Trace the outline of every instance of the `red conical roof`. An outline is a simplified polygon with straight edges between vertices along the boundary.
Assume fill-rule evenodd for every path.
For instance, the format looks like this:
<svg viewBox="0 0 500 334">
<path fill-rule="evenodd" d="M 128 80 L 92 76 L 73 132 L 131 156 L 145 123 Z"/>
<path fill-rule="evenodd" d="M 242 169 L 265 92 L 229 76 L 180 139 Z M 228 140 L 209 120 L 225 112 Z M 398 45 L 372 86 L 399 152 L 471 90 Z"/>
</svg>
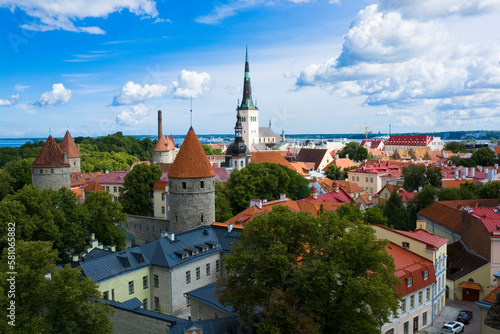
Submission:
<svg viewBox="0 0 500 334">
<path fill-rule="evenodd" d="M 168 174 L 168 178 L 191 178 L 214 177 L 215 173 L 209 161 L 193 128 L 191 127 L 185 138 L 178 154 Z"/>
<path fill-rule="evenodd" d="M 85 189 L 84 191 L 85 193 L 89 193 L 95 191 L 105 191 L 105 189 L 96 181 L 91 181 Z"/>
<path fill-rule="evenodd" d="M 160 152 L 169 151 L 168 143 L 164 135 L 162 134 L 159 138 L 157 142 L 154 146 L 152 150 L 154 152 Z"/>
<path fill-rule="evenodd" d="M 32 165 L 32 167 L 43 167 L 48 168 L 65 167 L 69 167 L 70 165 L 69 163 L 64 161 L 64 155 L 62 151 L 57 144 L 52 136 L 49 136 L 47 140 Z"/>
<path fill-rule="evenodd" d="M 80 158 L 81 156 L 77 146 L 68 130 L 67 130 L 64 138 L 60 145 L 61 150 L 68 155 L 68 158 Z"/>
</svg>

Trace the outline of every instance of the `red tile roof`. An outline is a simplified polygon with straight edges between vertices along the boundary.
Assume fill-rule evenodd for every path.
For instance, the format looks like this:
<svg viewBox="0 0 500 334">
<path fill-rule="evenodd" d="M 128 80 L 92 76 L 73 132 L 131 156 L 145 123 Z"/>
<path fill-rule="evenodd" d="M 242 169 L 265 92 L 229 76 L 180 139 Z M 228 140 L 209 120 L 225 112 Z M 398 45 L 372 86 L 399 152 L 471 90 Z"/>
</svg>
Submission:
<svg viewBox="0 0 500 334">
<path fill-rule="evenodd" d="M 81 198 L 81 196 L 82 192 L 80 187 L 73 187 L 72 186 L 71 191 L 74 193 L 77 198 Z"/>
<path fill-rule="evenodd" d="M 426 135 L 391 135 L 389 139 L 386 143 L 386 145 L 396 145 L 417 146 L 428 146 L 432 140 L 432 137 L 430 137 Z"/>
<path fill-rule="evenodd" d="M 43 167 L 41 168 L 47 168 L 70 167 L 69 162 L 64 162 L 64 155 L 62 151 L 55 141 L 53 137 L 50 135 L 39 153 L 31 166 L 35 168 Z"/>
<path fill-rule="evenodd" d="M 95 191 L 105 191 L 105 189 L 96 181 L 91 181 L 87 187 L 86 187 L 84 191 L 85 193 L 89 193 Z"/>
<path fill-rule="evenodd" d="M 159 138 L 157 142 L 154 146 L 152 150 L 154 152 L 163 152 L 168 151 L 170 150 L 168 141 L 166 139 L 164 135 L 162 134 Z"/>
<path fill-rule="evenodd" d="M 491 290 L 482 300 L 486 302 L 493 303 L 495 303 L 497 295 L 500 291 L 500 285 L 499 285 L 495 287 L 491 289 Z"/>
<path fill-rule="evenodd" d="M 483 223 L 483 224 L 490 233 L 492 238 L 500 238 L 500 209 L 497 205 L 496 207 L 477 207 L 471 208 L 472 210 L 471 215 L 476 217 L 480 219 Z"/>
<path fill-rule="evenodd" d="M 386 247 L 387 252 L 394 258 L 396 269 L 396 275 L 402 283 L 396 287 L 396 291 L 400 293 L 404 296 L 428 286 L 436 282 L 434 267 L 432 261 L 426 259 L 406 249 L 405 249 L 394 243 L 390 242 Z M 411 286 L 407 286 L 407 278 L 412 278 L 412 282 Z M 428 277 L 425 281 L 423 273 L 428 270 Z"/>
<path fill-rule="evenodd" d="M 101 171 L 97 172 L 86 173 L 78 172 L 74 172 L 70 174 L 70 179 L 71 187 L 87 186 L 90 181 L 99 176 L 103 175 L 105 174 Z"/>
<path fill-rule="evenodd" d="M 298 200 L 297 202 L 299 203 L 310 202 L 327 202 L 344 204 L 348 204 L 352 201 L 352 197 L 343 189 L 339 187 L 339 192 L 337 192 L 333 191 L 318 195 L 316 199 L 310 197 Z"/>
<path fill-rule="evenodd" d="M 461 235 L 462 219 L 463 211 L 459 209 L 448 206 L 439 201 L 440 202 L 435 202 L 423 209 L 418 212 L 417 214 L 452 231 Z"/>
<path fill-rule="evenodd" d="M 169 177 L 174 178 L 191 178 L 214 177 L 215 173 L 209 161 L 193 128 L 191 127 L 185 138 L 178 154 L 169 172 Z"/>
<path fill-rule="evenodd" d="M 288 169 L 296 170 L 279 152 L 275 151 L 255 151 L 257 152 L 252 152 L 251 158 L 251 162 L 254 163 L 261 163 L 265 162 L 276 163 L 284 166 L 290 168 Z"/>
<path fill-rule="evenodd" d="M 152 189 L 153 190 L 158 190 L 165 191 L 165 187 L 168 185 L 168 181 L 156 181 Z"/>
<path fill-rule="evenodd" d="M 120 171 L 113 171 L 107 174 L 94 178 L 94 180 L 98 182 L 100 184 L 123 184 L 125 176 L 126 176 L 129 171 L 130 170 L 124 170 Z"/>
<path fill-rule="evenodd" d="M 81 156 L 77 146 L 68 130 L 67 130 L 65 135 L 60 145 L 61 150 L 68 155 L 68 158 L 80 158 Z"/>
</svg>

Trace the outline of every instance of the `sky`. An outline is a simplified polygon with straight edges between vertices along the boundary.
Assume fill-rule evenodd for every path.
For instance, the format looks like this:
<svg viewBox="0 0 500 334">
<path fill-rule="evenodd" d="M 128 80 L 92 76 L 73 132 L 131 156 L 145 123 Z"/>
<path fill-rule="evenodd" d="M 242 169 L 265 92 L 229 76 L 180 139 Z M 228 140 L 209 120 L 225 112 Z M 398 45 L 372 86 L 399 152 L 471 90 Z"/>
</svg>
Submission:
<svg viewBox="0 0 500 334">
<path fill-rule="evenodd" d="M 74 136 L 102 136 L 120 131 L 127 135 L 154 135 L 157 130 L 157 110 L 163 110 L 163 130 L 165 134 L 184 135 L 190 127 L 190 112 L 192 99 L 193 127 L 198 134 L 234 134 L 237 102 L 241 99 L 246 45 L 248 49 L 253 98 L 260 111 L 260 126 L 266 126 L 271 119 L 274 131 L 280 133 L 283 126 L 288 134 L 330 134 L 363 132 L 366 125 L 374 133 L 387 134 L 391 125 L 393 133 L 474 130 L 500 130 L 500 0 L 273 0 L 162 1 L 155 0 L 0 0 L 0 138 L 46 137 L 50 134 L 62 138 L 67 128 Z"/>
</svg>

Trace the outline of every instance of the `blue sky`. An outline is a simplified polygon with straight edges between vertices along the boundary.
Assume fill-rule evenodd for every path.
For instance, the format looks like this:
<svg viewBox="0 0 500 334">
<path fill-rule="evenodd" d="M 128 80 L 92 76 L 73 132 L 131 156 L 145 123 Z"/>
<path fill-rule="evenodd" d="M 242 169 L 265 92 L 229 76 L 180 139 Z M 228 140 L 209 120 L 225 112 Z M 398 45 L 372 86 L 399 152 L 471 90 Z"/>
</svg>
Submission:
<svg viewBox="0 0 500 334">
<path fill-rule="evenodd" d="M 245 47 L 248 43 L 253 96 L 260 110 L 260 124 L 266 126 L 270 118 L 277 133 L 283 125 L 287 133 L 348 133 L 363 130 L 355 125 L 369 125 L 374 132 L 386 133 L 391 123 L 393 132 L 500 129 L 500 20 L 500 0 L 382 0 L 378 1 L 314 0 L 153 1 L 148 0 L 0 0 L 0 138 L 46 137 L 51 127 L 53 136 L 62 137 L 67 127 L 74 136 L 99 136 L 121 131 L 125 134 L 154 134 L 156 130 L 156 110 L 163 109 L 165 134 L 185 134 L 189 126 L 190 97 L 193 97 L 193 125 L 198 134 L 224 134 L 233 132 L 236 104 L 242 93 Z"/>
</svg>

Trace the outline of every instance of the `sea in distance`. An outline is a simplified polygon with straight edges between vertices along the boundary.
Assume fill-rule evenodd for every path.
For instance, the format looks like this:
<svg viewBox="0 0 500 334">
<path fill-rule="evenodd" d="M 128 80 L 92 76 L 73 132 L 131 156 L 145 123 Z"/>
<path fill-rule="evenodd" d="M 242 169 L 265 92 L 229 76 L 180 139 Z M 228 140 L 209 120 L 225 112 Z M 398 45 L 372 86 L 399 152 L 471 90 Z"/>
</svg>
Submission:
<svg viewBox="0 0 500 334">
<path fill-rule="evenodd" d="M 353 134 L 342 134 L 338 135 L 328 134 L 286 134 L 286 140 L 295 143 L 302 145 L 306 144 L 310 141 L 314 141 L 317 145 L 325 141 L 336 141 L 347 142 L 352 141 L 361 142 L 361 139 L 352 138 Z M 224 144 L 228 145 L 234 141 L 234 135 L 228 134 L 209 134 L 207 135 L 197 135 L 201 143 L 212 144 Z M 0 138 L 0 147 L 19 147 L 28 142 L 35 142 L 41 140 L 45 141 L 48 138 Z M 185 135 L 173 135 L 175 144 L 180 146 L 185 138 Z M 135 137 L 141 140 L 147 137 L 151 138 L 153 140 L 158 137 L 155 135 L 136 135 Z"/>
</svg>

